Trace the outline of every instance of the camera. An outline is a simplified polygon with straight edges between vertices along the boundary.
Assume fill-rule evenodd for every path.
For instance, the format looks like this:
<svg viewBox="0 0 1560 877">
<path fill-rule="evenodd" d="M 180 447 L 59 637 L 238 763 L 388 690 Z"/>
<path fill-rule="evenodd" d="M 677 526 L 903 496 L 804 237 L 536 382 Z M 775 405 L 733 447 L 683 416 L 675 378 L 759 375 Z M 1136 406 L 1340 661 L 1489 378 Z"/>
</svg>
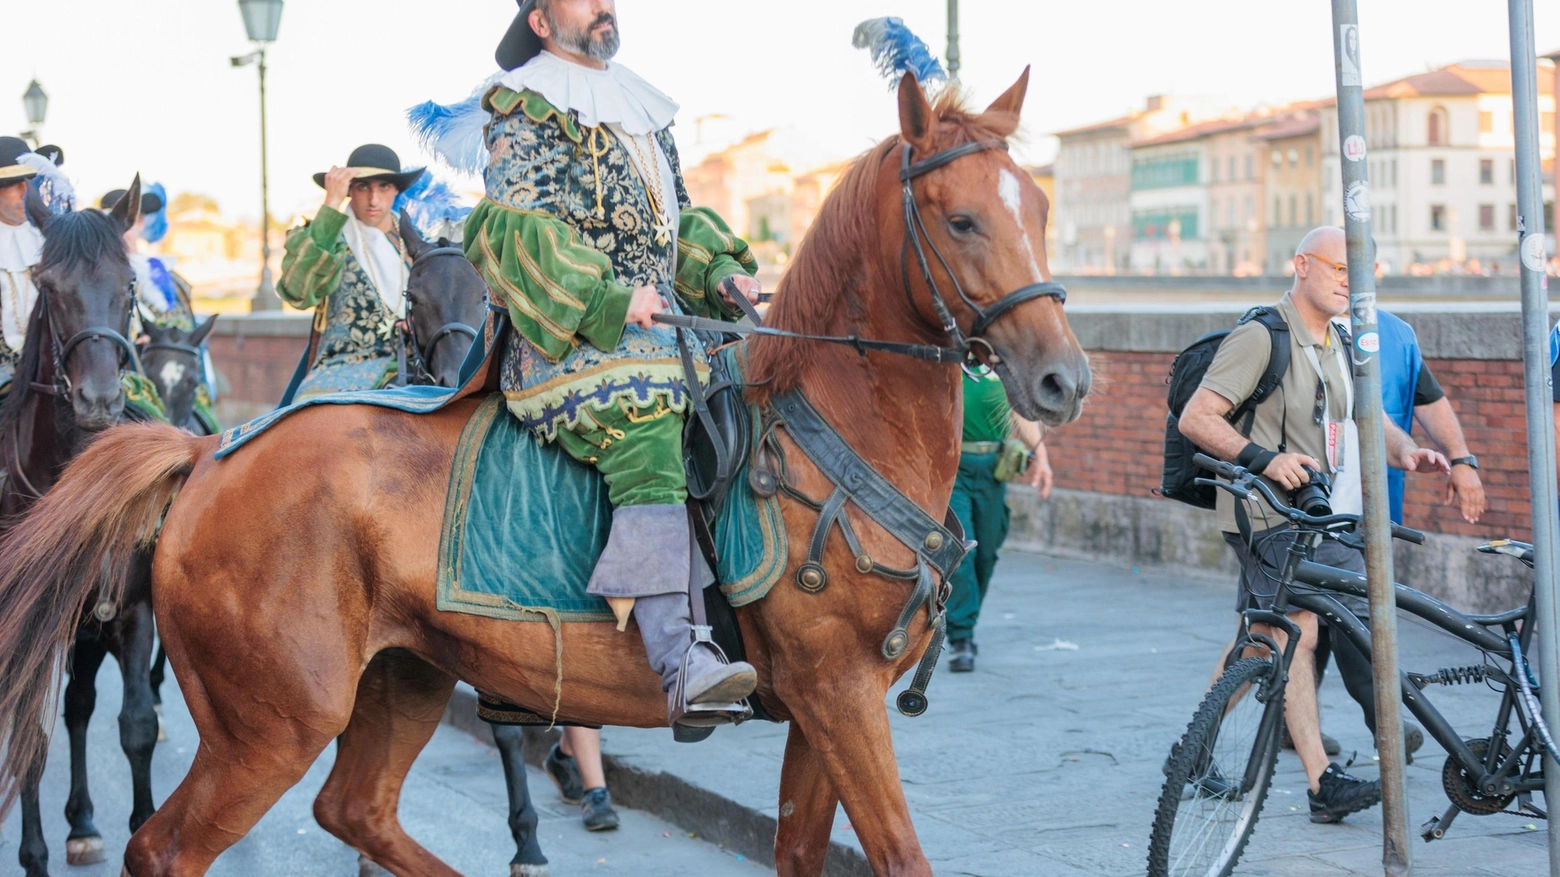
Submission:
<svg viewBox="0 0 1560 877">
<path fill-rule="evenodd" d="M 1322 517 L 1332 514 L 1330 500 L 1331 480 L 1327 475 L 1310 466 L 1303 467 L 1310 477 L 1309 481 L 1291 493 L 1291 504 L 1309 516 Z"/>
</svg>

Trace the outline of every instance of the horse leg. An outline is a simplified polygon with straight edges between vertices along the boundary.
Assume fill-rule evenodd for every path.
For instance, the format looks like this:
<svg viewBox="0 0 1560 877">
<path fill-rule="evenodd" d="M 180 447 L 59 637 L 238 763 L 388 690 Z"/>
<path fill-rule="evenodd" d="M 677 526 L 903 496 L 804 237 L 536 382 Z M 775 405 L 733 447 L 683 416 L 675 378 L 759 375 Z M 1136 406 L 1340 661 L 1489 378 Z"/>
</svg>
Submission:
<svg viewBox="0 0 1560 877">
<path fill-rule="evenodd" d="M 929 877 L 933 871 L 920 846 L 909 812 L 898 772 L 884 700 L 886 688 L 869 676 L 858 680 L 810 678 L 806 692 L 781 693 L 782 700 L 794 710 L 794 721 L 799 724 L 815 756 L 823 763 L 834 790 L 838 794 L 875 875 L 882 877 Z"/>
<path fill-rule="evenodd" d="M 511 877 L 548 877 L 550 871 L 547 860 L 540 848 L 537 835 L 539 816 L 530 797 L 526 767 L 523 756 L 523 728 L 511 725 L 491 725 L 504 771 L 509 807 L 509 825 L 518 851 L 511 862 Z"/>
<path fill-rule="evenodd" d="M 90 718 L 94 711 L 96 695 L 95 680 L 107 652 L 99 634 L 91 639 L 78 639 L 70 652 L 69 679 L 64 694 L 64 719 L 70 743 L 70 793 L 63 813 L 71 826 L 66 843 L 67 863 L 71 865 L 87 865 L 101 862 L 105 859 L 103 839 L 94 823 L 94 807 L 90 797 L 87 746 L 87 735 Z"/>
<path fill-rule="evenodd" d="M 838 797 L 828 776 L 827 768 L 798 725 L 793 722 L 789 729 L 781 775 L 779 820 L 774 845 L 776 870 L 779 877 L 797 877 L 822 874 L 829 847 L 833 821 L 838 805 Z"/>
<path fill-rule="evenodd" d="M 39 796 L 43 766 L 41 760 L 20 783 L 20 795 L 22 830 L 21 841 L 18 848 L 18 861 L 26 877 L 48 877 L 48 847 L 43 833 Z"/>
<path fill-rule="evenodd" d="M 123 677 L 124 693 L 119 720 L 120 742 L 132 769 L 133 807 L 128 827 L 133 834 L 155 811 L 151 785 L 151 763 L 160 728 L 149 677 L 154 640 L 154 622 L 149 601 L 144 599 L 124 607 L 116 622 L 119 629 L 117 656 Z"/>
<path fill-rule="evenodd" d="M 456 679 L 408 653 L 390 650 L 374 657 L 361 678 L 350 721 L 338 741 L 335 764 L 313 807 L 318 824 L 375 863 L 397 874 L 458 876 L 456 872 L 409 836 L 398 821 L 397 811 L 400 793 L 408 771 L 437 728 Z M 360 862 L 360 874 L 381 873 Z"/>
<path fill-rule="evenodd" d="M 165 650 L 159 639 L 157 646 L 150 673 L 150 681 L 155 712 L 158 718 L 158 729 L 157 742 L 165 742 L 168 738 L 164 727 L 162 701 L 160 690 L 165 679 L 167 655 Z"/>
</svg>

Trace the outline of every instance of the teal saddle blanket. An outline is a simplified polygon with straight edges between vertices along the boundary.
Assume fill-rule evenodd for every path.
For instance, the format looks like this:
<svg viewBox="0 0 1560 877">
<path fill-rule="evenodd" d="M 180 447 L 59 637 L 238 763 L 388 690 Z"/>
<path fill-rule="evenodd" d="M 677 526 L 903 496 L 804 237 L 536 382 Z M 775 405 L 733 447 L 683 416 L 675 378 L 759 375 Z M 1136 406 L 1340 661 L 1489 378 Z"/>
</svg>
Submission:
<svg viewBox="0 0 1560 877">
<path fill-rule="evenodd" d="M 441 525 L 436 596 L 438 609 L 501 619 L 550 622 L 609 621 L 614 617 L 604 599 L 586 593 L 590 576 L 607 540 L 612 512 L 604 480 L 597 470 L 570 457 L 554 443 L 544 443 L 508 413 L 502 394 L 494 393 L 484 399 L 462 431 L 454 457 Z M 713 527 L 717 552 L 716 577 L 731 606 L 740 606 L 762 599 L 783 573 L 788 561 L 787 539 L 777 499 L 752 493 L 745 465 L 736 475 Z M 226 457 L 290 414 L 308 407 L 337 404 L 367 404 L 415 414 L 438 410 L 458 396 L 451 388 L 409 387 L 314 396 L 223 432 L 216 456 Z M 755 440 L 760 418 L 752 417 Z"/>
</svg>

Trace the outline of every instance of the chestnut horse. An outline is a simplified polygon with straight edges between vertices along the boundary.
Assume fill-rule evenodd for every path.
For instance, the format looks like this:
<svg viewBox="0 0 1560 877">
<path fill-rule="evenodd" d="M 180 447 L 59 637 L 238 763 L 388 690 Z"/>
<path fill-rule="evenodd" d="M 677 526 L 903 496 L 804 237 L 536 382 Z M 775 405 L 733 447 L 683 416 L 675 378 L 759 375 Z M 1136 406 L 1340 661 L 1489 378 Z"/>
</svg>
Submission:
<svg viewBox="0 0 1560 877">
<path fill-rule="evenodd" d="M 0 645 L 0 721 L 36 724 L 45 715 L 50 667 L 80 606 L 118 594 L 118 577 L 100 578 L 155 545 L 154 587 L 159 626 L 202 741 L 188 776 L 127 846 L 124 868 L 133 877 L 201 874 L 294 784 L 331 740 L 340 738 L 336 764 L 314 807 L 320 824 L 396 874 L 449 875 L 455 872 L 405 834 L 395 816 L 402 780 L 432 733 L 456 679 L 545 713 L 578 723 L 654 727 L 666 724 L 666 699 L 636 637 L 608 623 L 543 624 L 509 622 L 436 610 L 434 592 L 441 516 L 458 435 L 480 400 L 468 397 L 430 415 L 410 415 L 368 406 L 320 406 L 292 414 L 228 459 L 213 460 L 215 442 L 156 425 L 111 429 L 73 465 L 0 550 Z M 983 326 L 980 357 L 1000 361 L 1010 402 L 1020 415 L 1056 426 L 1076 418 L 1089 385 L 1089 368 L 1056 297 L 1031 298 L 986 322 L 1009 292 L 1050 280 L 1044 251 L 1045 197 L 999 145 L 1017 129 L 1028 72 L 981 114 L 967 112 L 951 94 L 933 105 L 910 76 L 898 87 L 901 134 L 870 151 L 842 180 L 799 250 L 772 312 L 771 325 L 788 330 L 938 345 Z M 913 585 L 858 572 L 852 554 L 834 539 L 824 557 L 831 585 L 815 594 L 784 580 L 737 614 L 766 708 L 791 724 L 782 773 L 776 856 L 781 875 L 820 874 L 836 806 L 843 803 L 876 874 L 930 874 L 902 794 L 884 703 L 886 692 L 932 642 L 933 629 L 923 613 L 898 659 L 884 660 L 882 645 Z M 918 506 L 939 517 L 948 504 L 959 455 L 960 375 L 956 365 L 789 339 L 753 339 L 748 374 L 758 403 L 786 387 L 799 388 L 857 452 Z M 942 255 L 923 270 L 908 261 L 900 169 L 906 148 L 925 158 L 965 144 L 971 148 L 911 180 L 926 242 Z M 912 551 L 852 507 L 846 513 L 865 551 L 885 564 L 915 566 Z M 791 444 L 789 483 L 807 496 L 824 496 L 833 485 Z M 803 503 L 785 500 L 794 569 L 816 515 Z M 11 772 L 34 754 L 27 741 L 13 738 L 4 763 Z M 935 287 L 963 292 L 945 305 L 958 325 L 944 324 Z"/>
</svg>

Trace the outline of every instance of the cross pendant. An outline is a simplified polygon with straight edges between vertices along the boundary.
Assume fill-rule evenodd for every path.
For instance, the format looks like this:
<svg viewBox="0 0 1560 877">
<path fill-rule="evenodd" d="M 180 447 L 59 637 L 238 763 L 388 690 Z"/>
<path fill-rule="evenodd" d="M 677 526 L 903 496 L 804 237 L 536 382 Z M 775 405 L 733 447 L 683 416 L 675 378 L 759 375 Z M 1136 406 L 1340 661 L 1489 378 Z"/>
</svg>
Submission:
<svg viewBox="0 0 1560 877">
<path fill-rule="evenodd" d="M 676 230 L 669 221 L 664 220 L 655 224 L 654 231 L 654 238 L 658 245 L 665 246 L 672 242 L 675 237 Z"/>
</svg>

